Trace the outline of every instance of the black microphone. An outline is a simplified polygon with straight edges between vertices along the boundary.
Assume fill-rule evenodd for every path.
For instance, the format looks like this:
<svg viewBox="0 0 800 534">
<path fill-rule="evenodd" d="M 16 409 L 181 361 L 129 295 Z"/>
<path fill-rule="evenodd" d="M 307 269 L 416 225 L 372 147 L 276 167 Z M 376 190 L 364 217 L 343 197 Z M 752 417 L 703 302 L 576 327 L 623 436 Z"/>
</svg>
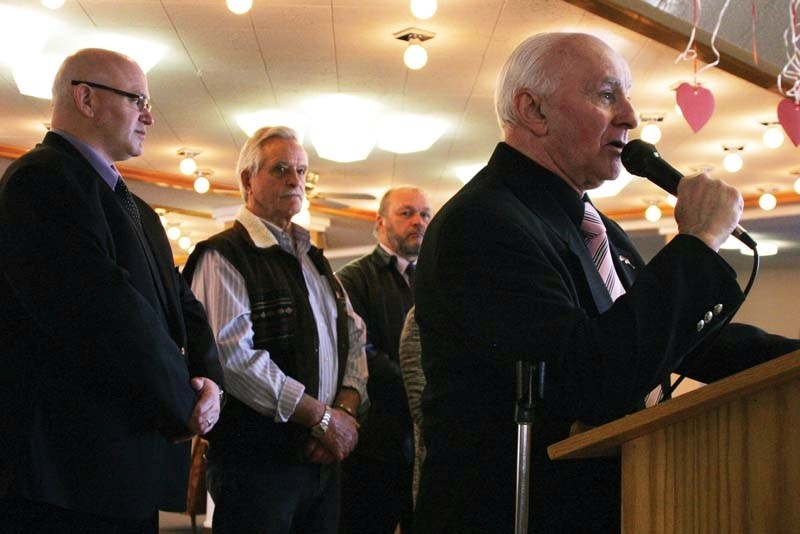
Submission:
<svg viewBox="0 0 800 534">
<path fill-rule="evenodd" d="M 622 150 L 621 161 L 629 173 L 646 178 L 666 191 L 677 196 L 678 185 L 683 175 L 663 159 L 655 146 L 642 140 L 637 139 L 628 142 Z M 750 249 L 755 250 L 757 245 L 742 226 L 737 225 L 732 234 Z"/>
</svg>

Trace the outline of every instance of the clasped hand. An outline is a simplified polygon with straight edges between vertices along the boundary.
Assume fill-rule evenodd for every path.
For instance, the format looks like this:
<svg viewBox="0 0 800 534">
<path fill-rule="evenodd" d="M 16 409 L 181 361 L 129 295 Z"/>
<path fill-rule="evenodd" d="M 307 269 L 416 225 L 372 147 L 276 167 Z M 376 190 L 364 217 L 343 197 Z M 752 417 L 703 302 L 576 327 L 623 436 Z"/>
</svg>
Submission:
<svg viewBox="0 0 800 534">
<path fill-rule="evenodd" d="M 197 393 L 197 399 L 192 414 L 188 423 L 189 430 L 194 434 L 204 435 L 210 431 L 219 419 L 220 411 L 220 398 L 219 387 L 213 380 L 203 377 L 196 377 L 191 379 L 191 386 Z"/>
<path fill-rule="evenodd" d="M 332 409 L 328 428 L 324 435 L 319 438 L 309 437 L 304 450 L 307 459 L 313 463 L 328 464 L 343 460 L 350 454 L 357 444 L 359 424 L 354 418 L 342 410 Z"/>
</svg>

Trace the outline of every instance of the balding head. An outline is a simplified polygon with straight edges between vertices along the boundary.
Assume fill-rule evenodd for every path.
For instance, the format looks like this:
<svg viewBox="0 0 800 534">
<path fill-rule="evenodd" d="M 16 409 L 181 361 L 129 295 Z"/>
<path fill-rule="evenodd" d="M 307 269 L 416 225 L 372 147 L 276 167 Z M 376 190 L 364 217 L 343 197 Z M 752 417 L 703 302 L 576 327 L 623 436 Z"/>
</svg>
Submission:
<svg viewBox="0 0 800 534">
<path fill-rule="evenodd" d="M 617 177 L 621 169 L 620 153 L 628 138 L 628 131 L 637 127 L 638 119 L 630 100 L 631 74 L 625 59 L 601 40 L 588 34 L 571 33 L 538 34 L 521 43 L 508 60 L 498 79 L 496 98 L 497 113 L 505 142 L 563 179 L 581 194 Z"/>
<path fill-rule="evenodd" d="M 148 109 L 138 110 L 135 97 L 122 94 L 149 96 L 146 77 L 136 62 L 123 54 L 103 49 L 90 48 L 81 50 L 65 59 L 55 77 L 52 90 L 53 104 L 52 127 L 69 133 L 87 143 L 111 162 L 123 160 L 140 154 L 147 127 L 154 122 Z"/>
<path fill-rule="evenodd" d="M 87 80 L 111 86 L 122 77 L 127 75 L 131 70 L 140 70 L 134 60 L 122 54 L 105 49 L 93 48 L 81 49 L 72 55 L 67 57 L 61 65 L 55 77 L 52 89 L 53 102 L 54 108 L 70 107 L 73 99 L 71 80 Z"/>
<path fill-rule="evenodd" d="M 562 73 L 574 67 L 572 58 L 587 46 L 608 48 L 605 43 L 593 36 L 579 33 L 545 33 L 531 36 L 517 46 L 499 73 L 495 90 L 495 112 L 500 127 L 505 132 L 517 125 L 520 117 L 515 109 L 514 99 L 519 90 L 525 88 L 541 96 L 548 96 L 558 89 Z"/>
</svg>

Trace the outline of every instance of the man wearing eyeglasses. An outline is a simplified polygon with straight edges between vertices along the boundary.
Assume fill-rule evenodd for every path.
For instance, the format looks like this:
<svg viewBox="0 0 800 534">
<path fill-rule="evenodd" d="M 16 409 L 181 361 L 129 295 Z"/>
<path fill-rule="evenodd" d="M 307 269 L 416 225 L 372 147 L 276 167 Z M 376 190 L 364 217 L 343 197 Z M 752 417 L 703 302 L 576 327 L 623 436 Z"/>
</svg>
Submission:
<svg viewBox="0 0 800 534">
<path fill-rule="evenodd" d="M 202 307 L 175 269 L 168 240 L 155 212 L 129 192 L 113 163 L 141 155 L 147 129 L 153 124 L 146 76 L 131 58 L 106 50 L 86 48 L 65 59 L 54 80 L 52 128 L 39 145 L 11 165 L 0 182 L 0 365 L 0 525 L 12 532 L 54 532 L 155 533 L 158 529 L 158 506 L 183 510 L 188 469 L 188 436 L 207 433 L 219 418 L 222 375 L 214 342 Z"/>
</svg>

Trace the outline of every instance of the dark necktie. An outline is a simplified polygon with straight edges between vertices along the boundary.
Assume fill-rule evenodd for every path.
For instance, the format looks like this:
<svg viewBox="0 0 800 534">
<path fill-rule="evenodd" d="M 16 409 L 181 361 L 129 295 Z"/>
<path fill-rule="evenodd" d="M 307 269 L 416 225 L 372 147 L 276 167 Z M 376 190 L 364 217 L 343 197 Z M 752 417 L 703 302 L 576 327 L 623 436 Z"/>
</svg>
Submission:
<svg viewBox="0 0 800 534">
<path fill-rule="evenodd" d="M 414 288 L 415 276 L 415 271 L 416 267 L 414 262 L 409 262 L 404 272 L 406 274 L 409 284 L 412 289 Z"/>
<path fill-rule="evenodd" d="M 139 211 L 131 194 L 121 176 L 119 176 L 114 191 L 119 198 L 123 206 L 136 224 L 137 228 L 141 228 L 141 220 Z"/>
</svg>

